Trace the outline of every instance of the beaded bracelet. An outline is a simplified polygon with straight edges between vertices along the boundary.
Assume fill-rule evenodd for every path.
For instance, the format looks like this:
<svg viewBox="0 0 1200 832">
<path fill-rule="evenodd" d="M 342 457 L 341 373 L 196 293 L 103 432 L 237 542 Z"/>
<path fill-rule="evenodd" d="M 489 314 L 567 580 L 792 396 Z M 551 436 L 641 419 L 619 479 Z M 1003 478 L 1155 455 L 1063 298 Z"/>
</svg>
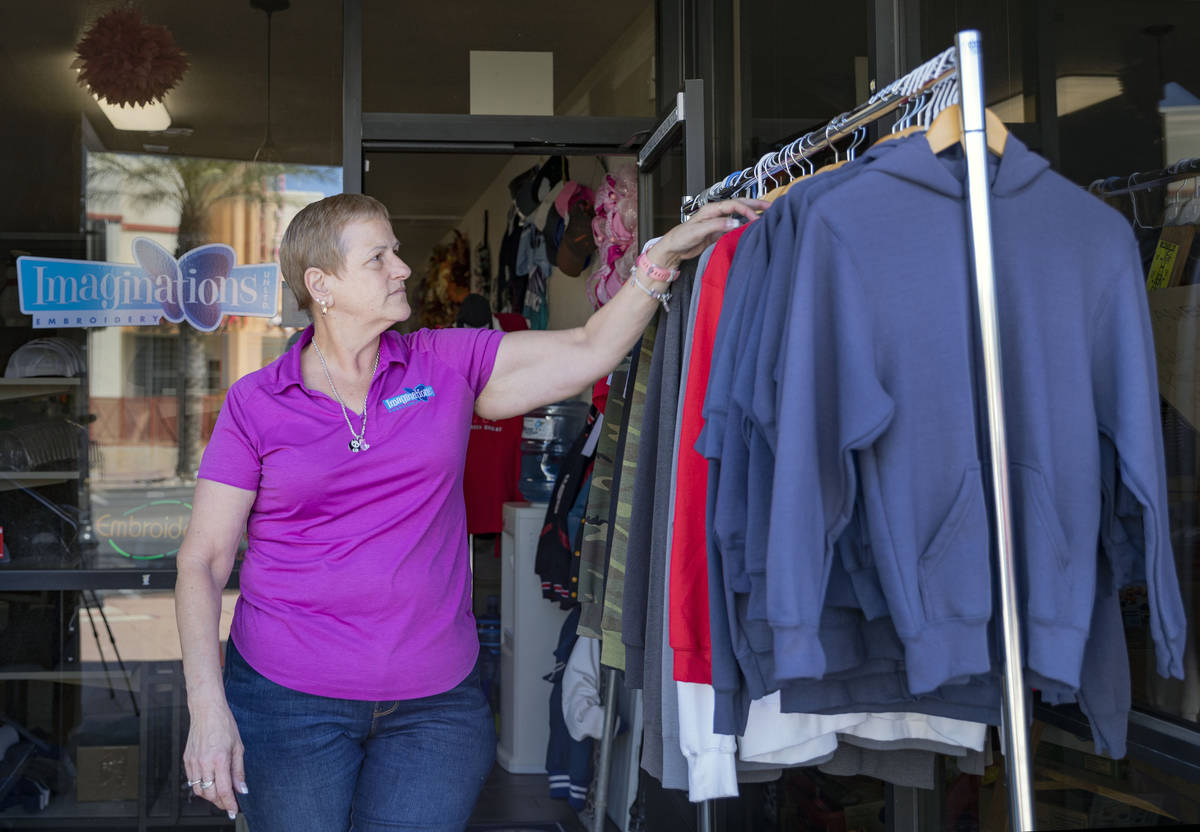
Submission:
<svg viewBox="0 0 1200 832">
<path fill-rule="evenodd" d="M 664 311 L 669 313 L 669 301 L 671 297 L 671 292 L 660 292 L 653 290 L 644 284 L 638 279 L 637 272 L 638 266 L 635 264 L 630 271 L 630 275 L 632 280 L 635 285 L 653 299 L 661 303 Z"/>
</svg>

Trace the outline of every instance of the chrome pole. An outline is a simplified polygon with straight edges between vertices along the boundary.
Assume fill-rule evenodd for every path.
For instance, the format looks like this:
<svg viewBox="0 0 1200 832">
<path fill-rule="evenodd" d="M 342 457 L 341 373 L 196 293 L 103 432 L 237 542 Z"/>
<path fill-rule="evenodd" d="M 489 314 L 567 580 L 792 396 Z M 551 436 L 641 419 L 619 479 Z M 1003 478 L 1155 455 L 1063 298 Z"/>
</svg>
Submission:
<svg viewBox="0 0 1200 832">
<path fill-rule="evenodd" d="M 1004 733 L 1012 822 L 1014 830 L 1033 830 L 1035 824 L 1031 784 L 1027 710 L 1022 665 L 1022 643 L 1017 594 L 1002 381 L 989 198 L 987 143 L 983 85 L 981 39 L 979 31 L 967 30 L 956 34 L 966 158 L 969 235 L 979 315 L 986 385 L 986 398 L 991 454 L 994 505 L 1004 659 Z"/>
<path fill-rule="evenodd" d="M 594 813 L 592 827 L 593 832 L 605 832 L 613 739 L 615 732 L 618 693 L 617 670 L 613 668 L 605 668 L 604 687 L 604 719 L 597 771 L 595 781 L 595 794 L 593 802 Z"/>
</svg>

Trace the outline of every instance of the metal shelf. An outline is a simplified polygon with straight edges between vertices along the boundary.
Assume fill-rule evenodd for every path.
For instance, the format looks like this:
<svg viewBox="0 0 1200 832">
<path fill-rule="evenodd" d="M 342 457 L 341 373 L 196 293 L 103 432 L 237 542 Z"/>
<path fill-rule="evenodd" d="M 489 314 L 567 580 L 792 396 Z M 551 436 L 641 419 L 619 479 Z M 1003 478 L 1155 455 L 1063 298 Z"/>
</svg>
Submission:
<svg viewBox="0 0 1200 832">
<path fill-rule="evenodd" d="M 19 820 L 21 828 L 61 828 L 64 822 L 75 821 L 88 825 L 110 825 L 112 821 L 120 820 L 119 826 L 136 825 L 138 817 L 138 805 L 136 800 L 100 801 L 78 802 L 72 792 L 55 796 L 44 811 L 29 814 L 14 806 L 0 813 L 0 828 L 6 828 L 5 823 Z"/>
<path fill-rule="evenodd" d="M 11 471 L 0 471 L 0 491 L 5 491 L 56 484 L 80 479 L 81 475 L 79 471 L 41 471 L 33 472 Z"/>
<path fill-rule="evenodd" d="M 0 401 L 6 401 L 72 392 L 80 387 L 81 379 L 77 377 L 47 377 L 43 378 L 0 378 Z"/>
<path fill-rule="evenodd" d="M 128 675 L 115 667 L 110 671 L 97 670 L 93 671 L 47 671 L 41 670 L 19 671 L 0 671 L 0 681 L 39 681 L 63 684 L 73 684 L 82 686 L 93 685 L 111 688 L 115 690 L 139 690 L 136 669 Z"/>
<path fill-rule="evenodd" d="M 165 590 L 174 589 L 178 572 L 173 568 L 152 569 L 122 568 L 79 569 L 75 568 L 53 569 L 12 569 L 0 567 L 0 587 L 5 591 L 65 591 L 122 589 Z M 234 567 L 225 589 L 238 589 L 240 563 Z"/>
</svg>

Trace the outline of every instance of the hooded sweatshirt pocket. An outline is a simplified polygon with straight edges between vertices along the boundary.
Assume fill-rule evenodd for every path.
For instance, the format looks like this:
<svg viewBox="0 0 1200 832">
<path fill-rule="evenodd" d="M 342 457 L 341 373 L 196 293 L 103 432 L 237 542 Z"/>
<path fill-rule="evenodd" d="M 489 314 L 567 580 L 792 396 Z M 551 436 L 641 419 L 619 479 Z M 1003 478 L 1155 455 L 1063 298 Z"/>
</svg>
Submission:
<svg viewBox="0 0 1200 832">
<path fill-rule="evenodd" d="M 979 464 L 972 464 L 965 470 L 956 496 L 944 520 L 919 560 L 919 585 L 925 618 L 929 622 L 968 619 L 987 619 L 991 612 L 991 570 L 989 560 L 989 528 Z"/>
<path fill-rule="evenodd" d="M 1018 576 L 1025 589 L 1023 593 L 1028 614 L 1033 618 L 1049 622 L 1068 619 L 1072 588 L 1067 574 L 1069 551 L 1065 535 L 1054 506 L 1046 480 L 1039 468 L 1025 463 L 1012 463 L 1012 505 L 1019 571 L 1025 574 Z M 1091 597 L 1090 588 L 1087 597 Z"/>
</svg>

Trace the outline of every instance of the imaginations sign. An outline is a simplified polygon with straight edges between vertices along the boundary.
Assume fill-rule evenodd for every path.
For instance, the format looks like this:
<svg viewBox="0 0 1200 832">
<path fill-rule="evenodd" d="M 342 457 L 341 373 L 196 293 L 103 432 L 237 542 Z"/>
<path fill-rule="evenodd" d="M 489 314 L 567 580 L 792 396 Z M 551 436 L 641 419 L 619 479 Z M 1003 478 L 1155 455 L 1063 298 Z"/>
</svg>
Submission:
<svg viewBox="0 0 1200 832">
<path fill-rule="evenodd" d="M 164 319 L 172 323 L 186 322 L 198 330 L 214 331 L 226 315 L 270 317 L 278 313 L 280 273 L 276 264 L 237 265 L 234 249 L 221 243 L 198 246 L 177 259 L 158 243 L 139 236 L 132 244 L 136 264 L 114 263 L 25 256 L 18 259 L 18 283 L 21 312 L 32 316 L 34 328 L 156 325 Z"/>
</svg>

